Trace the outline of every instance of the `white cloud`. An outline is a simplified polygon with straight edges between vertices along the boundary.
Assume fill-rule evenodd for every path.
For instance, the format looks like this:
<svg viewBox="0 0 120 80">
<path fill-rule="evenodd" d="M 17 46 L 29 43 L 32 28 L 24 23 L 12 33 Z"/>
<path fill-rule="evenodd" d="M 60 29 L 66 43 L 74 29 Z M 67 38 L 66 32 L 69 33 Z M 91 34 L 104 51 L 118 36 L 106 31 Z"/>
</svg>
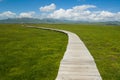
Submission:
<svg viewBox="0 0 120 80">
<path fill-rule="evenodd" d="M 10 11 L 7 11 L 0 13 L 0 19 L 13 18 L 17 18 L 15 17 L 20 18 L 26 17 L 29 18 L 51 18 L 56 19 L 71 20 L 86 21 L 120 21 L 120 12 L 115 12 L 115 13 L 105 10 L 99 11 L 95 10 L 97 11 L 91 10 L 92 9 L 97 7 L 93 5 L 85 5 L 75 6 L 71 8 L 67 9 L 63 9 L 61 8 L 57 10 L 54 9 L 56 8 L 55 4 L 52 4 L 47 6 L 41 7 L 41 11 L 42 11 L 44 12 L 39 15 L 36 15 L 34 11 L 26 12 L 22 12 L 18 14 L 15 13 Z M 51 11 L 53 12 L 48 12 Z"/>
<path fill-rule="evenodd" d="M 72 8 L 77 11 L 81 11 L 91 8 L 96 8 L 96 6 L 92 5 L 83 5 L 79 6 L 76 6 Z"/>
<path fill-rule="evenodd" d="M 62 19 L 75 20 L 82 20 L 80 19 L 84 20 L 88 18 L 85 16 L 89 16 L 91 13 L 92 12 L 87 9 L 91 8 L 95 8 L 97 6 L 91 5 L 84 5 L 80 6 L 76 6 L 70 9 L 64 10 L 65 9 L 60 9 L 55 11 L 47 16 L 50 18 Z"/>
<path fill-rule="evenodd" d="M 6 11 L 2 13 L 0 13 L 0 19 L 13 18 L 17 17 L 16 16 L 16 13 L 14 13 L 10 11 Z"/>
<path fill-rule="evenodd" d="M 24 12 L 20 13 L 18 17 L 21 18 L 32 18 L 35 13 L 36 12 L 33 11 L 29 12 Z"/>
<path fill-rule="evenodd" d="M 0 13 L 0 21 L 1 19 L 14 18 L 34 18 L 35 16 L 34 17 L 35 12 L 34 11 L 28 12 L 23 12 L 17 15 L 17 14 L 10 11 L 5 11 L 7 12 Z"/>
<path fill-rule="evenodd" d="M 45 7 L 41 7 L 39 8 L 41 12 L 50 12 L 55 10 L 56 8 L 56 6 L 53 2 L 52 4 L 44 6 Z"/>
<path fill-rule="evenodd" d="M 114 20 L 119 21 L 120 21 L 120 12 L 116 13 L 114 13 L 107 11 L 93 11 L 92 9 L 92 11 L 88 9 L 95 8 L 97 7 L 93 5 L 82 5 L 80 6 L 76 6 L 70 9 L 65 9 L 67 10 L 60 8 L 62 9 L 56 10 L 53 12 L 47 15 L 48 18 L 60 19 L 71 20 L 88 21 L 116 21 Z"/>
</svg>

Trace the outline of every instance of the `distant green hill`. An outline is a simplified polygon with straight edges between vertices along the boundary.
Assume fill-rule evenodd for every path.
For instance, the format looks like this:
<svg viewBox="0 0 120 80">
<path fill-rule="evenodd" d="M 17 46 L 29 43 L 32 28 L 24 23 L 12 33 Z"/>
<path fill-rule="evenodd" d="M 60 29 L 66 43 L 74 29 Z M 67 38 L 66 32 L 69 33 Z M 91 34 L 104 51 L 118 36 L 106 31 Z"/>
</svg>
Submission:
<svg viewBox="0 0 120 80">
<path fill-rule="evenodd" d="M 77 21 L 67 20 L 53 19 L 48 18 L 44 19 L 28 18 L 7 18 L 9 19 L 0 20 L 0 23 L 67 23 L 71 24 L 69 23 L 78 24 L 87 24 L 85 23 L 90 24 L 97 24 L 110 25 L 120 25 L 120 22 L 118 21 L 114 21 L 100 22 L 95 22 L 81 21 Z"/>
<path fill-rule="evenodd" d="M 109 21 L 105 22 L 101 22 L 102 24 L 111 25 L 120 25 L 120 21 Z"/>
<path fill-rule="evenodd" d="M 0 20 L 0 23 L 42 23 L 43 21 L 39 19 L 29 18 L 10 18 L 8 19 Z"/>
<path fill-rule="evenodd" d="M 0 23 L 69 23 L 70 21 L 65 20 L 51 19 L 43 19 L 29 18 L 10 18 L 8 19 L 0 20 Z"/>
</svg>

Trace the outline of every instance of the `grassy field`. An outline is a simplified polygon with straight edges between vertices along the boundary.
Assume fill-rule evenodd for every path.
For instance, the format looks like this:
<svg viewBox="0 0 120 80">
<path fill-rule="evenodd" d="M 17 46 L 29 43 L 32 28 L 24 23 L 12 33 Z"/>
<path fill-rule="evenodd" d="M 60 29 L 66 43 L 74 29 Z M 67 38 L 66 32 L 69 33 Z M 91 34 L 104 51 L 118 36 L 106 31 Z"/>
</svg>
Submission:
<svg viewBox="0 0 120 80">
<path fill-rule="evenodd" d="M 95 60 L 95 62 L 96 62 L 101 75 L 103 79 L 104 80 L 120 80 L 120 26 L 113 26 L 97 25 L 87 25 L 86 23 L 86 25 L 64 24 L 39 24 L 35 26 L 49 27 L 62 29 L 70 31 L 75 33 L 84 41 L 85 45 L 86 45 L 93 56 Z"/>
<path fill-rule="evenodd" d="M 0 80 L 53 80 L 56 78 L 60 62 L 61 58 L 62 59 L 67 43 L 67 37 L 65 34 L 57 32 L 44 30 L 32 28 L 23 27 L 23 26 L 15 24 L 13 25 L 9 25 L 11 24 L 6 25 L 0 24 Z"/>
</svg>

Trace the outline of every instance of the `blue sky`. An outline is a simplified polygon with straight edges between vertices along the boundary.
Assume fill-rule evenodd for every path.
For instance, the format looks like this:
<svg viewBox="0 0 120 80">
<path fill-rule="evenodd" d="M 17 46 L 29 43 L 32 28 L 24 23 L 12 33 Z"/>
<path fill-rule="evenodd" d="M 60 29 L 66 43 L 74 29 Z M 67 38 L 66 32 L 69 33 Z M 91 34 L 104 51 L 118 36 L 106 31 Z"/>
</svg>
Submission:
<svg viewBox="0 0 120 80">
<path fill-rule="evenodd" d="M 19 14 L 25 15 L 29 14 L 28 18 L 29 17 L 35 17 L 40 18 L 46 16 L 51 18 L 56 16 L 55 15 L 59 16 L 58 15 L 57 12 L 61 13 L 58 11 L 64 12 L 68 15 L 67 10 L 71 9 L 74 11 L 70 11 L 74 13 L 68 13 L 73 14 L 69 16 L 73 16 L 68 18 L 68 19 L 72 19 L 72 18 L 75 20 L 86 20 L 82 18 L 77 19 L 75 18 L 75 19 L 72 17 L 75 17 L 74 14 L 75 14 L 77 14 L 77 16 L 84 17 L 82 13 L 83 12 L 82 11 L 84 12 L 83 13 L 88 12 L 89 14 L 94 13 L 96 15 L 104 14 L 108 16 L 107 18 L 112 16 L 113 17 L 112 13 L 113 14 L 114 14 L 118 17 L 120 13 L 119 14 L 120 10 L 120 0 L 0 0 L 0 19 L 9 18 L 9 15 L 11 19 L 10 13 L 12 16 L 13 17 L 18 17 L 21 15 Z M 42 7 L 44 7 L 49 6 L 46 8 L 50 7 L 51 4 L 53 4 L 54 9 L 51 11 L 43 11 L 39 9 Z M 84 4 L 84 7 L 89 5 L 89 7 L 88 7 L 83 10 L 80 12 L 79 10 L 80 10 L 82 9 L 77 10 L 79 11 L 76 13 L 75 13 L 75 9 L 72 8 L 76 6 L 78 7 L 81 8 L 80 6 L 83 6 Z M 62 19 L 67 19 L 63 14 L 60 14 L 61 16 L 55 18 Z M 96 17 L 96 19 L 97 20 L 99 20 L 98 17 Z M 96 6 L 94 8 L 90 6 Z M 6 16 L 5 14 L 9 13 L 7 14 L 10 14 Z M 13 12 L 14 14 L 14 15 L 12 14 Z M 107 17 L 105 16 L 104 16 L 105 18 Z M 89 16 L 91 16 L 90 14 Z M 101 20 L 102 20 L 101 18 L 100 21 Z M 106 18 L 105 20 L 107 20 Z M 117 20 L 119 20 L 118 18 Z M 60 10 L 61 9 L 63 10 Z M 55 16 L 52 16 L 53 15 Z"/>
</svg>

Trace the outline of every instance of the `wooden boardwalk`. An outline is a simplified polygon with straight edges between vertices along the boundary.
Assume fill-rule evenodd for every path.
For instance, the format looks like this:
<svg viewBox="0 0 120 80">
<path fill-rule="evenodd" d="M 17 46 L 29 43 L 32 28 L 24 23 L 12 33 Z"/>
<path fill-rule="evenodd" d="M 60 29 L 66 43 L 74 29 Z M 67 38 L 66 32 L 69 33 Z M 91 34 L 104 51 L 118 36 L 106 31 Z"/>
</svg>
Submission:
<svg viewBox="0 0 120 80">
<path fill-rule="evenodd" d="M 71 32 L 63 30 L 54 29 L 48 28 L 44 28 L 40 27 L 40 28 L 45 29 L 53 30 L 62 32 L 67 34 L 68 36 L 68 43 L 66 51 L 62 60 L 61 61 L 58 73 L 56 80 L 102 80 L 102 79 L 99 72 L 97 68 L 94 60 L 90 53 L 84 44 L 77 35 Z"/>
<path fill-rule="evenodd" d="M 58 80 L 102 80 L 102 79 L 97 68 L 93 58 L 88 50 L 84 44 L 76 34 L 69 32 L 63 31 L 68 34 L 69 39 L 66 51 L 62 60 L 60 66 L 57 78 L 55 79 Z"/>
</svg>

